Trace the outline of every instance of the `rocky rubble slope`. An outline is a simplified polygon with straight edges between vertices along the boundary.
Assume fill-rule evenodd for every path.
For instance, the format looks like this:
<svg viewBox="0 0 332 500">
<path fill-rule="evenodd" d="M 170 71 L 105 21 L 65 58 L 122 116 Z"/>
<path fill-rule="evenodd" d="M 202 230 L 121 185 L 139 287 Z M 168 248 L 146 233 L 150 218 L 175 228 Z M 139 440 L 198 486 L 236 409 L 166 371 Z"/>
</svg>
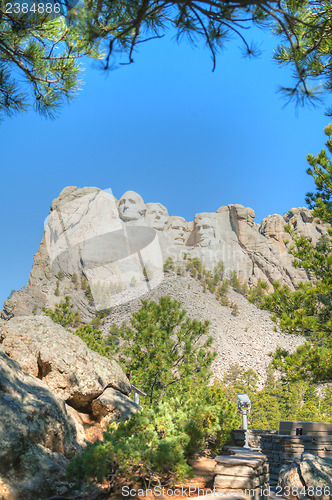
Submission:
<svg viewBox="0 0 332 500">
<path fill-rule="evenodd" d="M 214 376 L 221 378 L 225 372 L 232 364 L 237 363 L 244 369 L 252 369 L 256 371 L 262 382 L 265 376 L 265 371 L 271 359 L 268 354 L 274 351 L 277 346 L 283 347 L 292 351 L 304 341 L 302 337 L 286 334 L 279 330 L 273 331 L 276 327 L 268 312 L 260 309 L 238 293 L 231 290 L 228 293 L 229 300 L 238 306 L 239 311 L 238 315 L 234 316 L 231 308 L 221 305 L 214 295 L 208 291 L 204 292 L 201 284 L 191 277 L 178 276 L 173 273 L 166 273 L 163 281 L 158 287 L 142 297 L 146 300 L 157 300 L 162 296 L 168 296 L 181 302 L 189 317 L 202 321 L 206 320 L 210 321 L 210 332 L 214 339 L 214 347 L 218 353 L 213 365 Z M 114 323 L 120 326 L 122 322 L 129 324 L 132 313 L 138 310 L 141 305 L 141 300 L 137 299 L 128 303 L 113 308 L 108 317 L 103 327 L 105 334 L 109 331 L 110 324 Z"/>
</svg>

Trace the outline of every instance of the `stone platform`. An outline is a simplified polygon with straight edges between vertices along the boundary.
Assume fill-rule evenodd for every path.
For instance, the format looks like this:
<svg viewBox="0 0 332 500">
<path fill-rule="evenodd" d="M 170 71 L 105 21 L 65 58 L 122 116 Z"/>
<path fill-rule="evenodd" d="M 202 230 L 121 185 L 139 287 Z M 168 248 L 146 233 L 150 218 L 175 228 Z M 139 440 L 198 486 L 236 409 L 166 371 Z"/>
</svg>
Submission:
<svg viewBox="0 0 332 500">
<path fill-rule="evenodd" d="M 237 447 L 224 447 L 225 455 L 216 456 L 215 461 L 216 459 L 214 486 L 216 493 L 221 492 L 224 499 L 230 493 L 231 498 L 234 500 L 236 495 L 243 499 L 258 500 L 265 500 L 269 499 L 269 466 L 267 462 L 267 457 L 258 451 Z M 216 497 L 219 495 L 212 495 L 211 498 Z"/>
</svg>

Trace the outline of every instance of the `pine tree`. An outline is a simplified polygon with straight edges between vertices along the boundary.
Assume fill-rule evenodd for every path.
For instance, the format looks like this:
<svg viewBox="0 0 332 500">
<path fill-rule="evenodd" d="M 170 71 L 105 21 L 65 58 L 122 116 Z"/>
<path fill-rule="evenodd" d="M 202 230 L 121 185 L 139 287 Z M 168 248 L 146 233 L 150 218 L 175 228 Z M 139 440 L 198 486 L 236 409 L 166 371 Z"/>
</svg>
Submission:
<svg viewBox="0 0 332 500">
<path fill-rule="evenodd" d="M 206 380 L 211 376 L 208 369 L 217 354 L 211 350 L 212 338 L 208 336 L 209 321 L 202 323 L 194 319 L 186 318 L 186 311 L 181 308 L 181 303 L 168 297 L 161 297 L 158 303 L 152 301 L 148 302 L 143 300 L 140 310 L 133 314 L 130 327 L 124 325 L 116 329 L 118 338 L 121 344 L 121 354 L 120 359 L 124 366 L 126 373 L 132 373 L 132 382 L 147 393 L 150 403 L 173 393 L 177 393 L 188 378 L 193 379 Z"/>
<path fill-rule="evenodd" d="M 239 2 L 226 2 L 222 0 L 175 0 L 164 2 L 152 0 L 81 0 L 73 8 L 63 9 L 66 3 L 49 2 L 53 7 L 52 12 L 33 12 L 21 2 L 18 14 L 14 8 L 8 8 L 8 2 L 1 0 L 0 5 L 0 110 L 9 114 L 27 109 L 31 103 L 42 113 L 52 116 L 63 102 L 74 97 L 79 87 L 79 62 L 84 56 L 104 58 L 104 69 L 112 68 L 115 54 L 120 53 L 127 55 L 129 64 L 133 62 L 135 52 L 140 43 L 156 38 L 161 38 L 171 26 L 178 40 L 185 37 L 193 44 L 200 40 L 210 48 L 214 68 L 216 64 L 216 55 L 230 35 L 236 35 L 243 45 L 245 53 L 250 57 L 258 53 L 255 47 L 247 42 L 245 29 L 253 25 L 270 30 L 280 43 L 274 53 L 274 58 L 281 66 L 289 65 L 293 66 L 294 86 L 283 88 L 284 95 L 300 104 L 306 101 L 315 102 L 322 90 L 330 91 L 332 87 L 332 41 L 330 36 L 331 10 L 329 1 L 325 0 L 319 3 L 305 0 L 286 0 L 278 5 L 274 2 L 243 0 Z M 310 88 L 309 82 L 316 79 L 318 86 Z M 23 80 L 26 84 L 22 91 L 20 84 Z M 107 47 L 104 54 L 98 49 Z M 48 5 L 38 1 L 38 5 Z"/>
<path fill-rule="evenodd" d="M 54 310 L 47 308 L 43 307 L 43 312 L 48 316 L 56 323 L 60 324 L 64 327 L 77 327 L 81 322 L 81 318 L 79 312 L 75 309 L 73 304 L 71 304 L 69 296 L 65 296 L 64 300 L 57 304 L 56 305 Z"/>
<path fill-rule="evenodd" d="M 36 110 L 46 115 L 53 117 L 57 109 L 67 100 L 73 98 L 78 89 L 79 83 L 78 75 L 80 58 L 85 55 L 93 57 L 99 57 L 97 50 L 98 43 L 91 42 L 87 34 L 82 31 L 78 22 L 72 23 L 56 11 L 61 7 L 59 3 L 49 3 L 55 8 L 53 14 L 29 12 L 30 4 L 18 3 L 20 12 L 15 15 L 14 6 L 10 8 L 8 3 L 1 0 L 0 5 L 0 111 L 9 114 L 18 111 L 25 111 L 32 102 Z M 23 81 L 26 90 L 21 90 Z M 46 10 L 46 2 L 39 5 L 44 5 Z"/>
<path fill-rule="evenodd" d="M 286 332 L 304 334 L 308 341 L 292 354 L 283 349 L 278 348 L 274 357 L 274 367 L 280 369 L 287 380 L 308 380 L 314 382 L 327 382 L 332 381 L 332 228 L 332 163 L 324 149 L 315 157 L 309 154 L 307 158 L 310 166 L 307 171 L 314 179 L 316 186 L 316 192 L 307 194 L 307 200 L 314 216 L 327 224 L 327 234 L 323 235 L 316 246 L 312 244 L 311 240 L 303 236 L 297 237 L 287 225 L 286 228 L 292 236 L 294 243 L 290 250 L 294 257 L 293 266 L 304 268 L 311 281 L 299 285 L 299 289 L 294 292 L 276 282 L 274 292 L 264 300 L 263 306 L 275 312 L 280 320 L 280 325 Z M 328 139 L 326 144 L 328 151 L 332 154 L 332 141 L 330 137 L 332 132 L 332 124 L 324 129 Z"/>
</svg>

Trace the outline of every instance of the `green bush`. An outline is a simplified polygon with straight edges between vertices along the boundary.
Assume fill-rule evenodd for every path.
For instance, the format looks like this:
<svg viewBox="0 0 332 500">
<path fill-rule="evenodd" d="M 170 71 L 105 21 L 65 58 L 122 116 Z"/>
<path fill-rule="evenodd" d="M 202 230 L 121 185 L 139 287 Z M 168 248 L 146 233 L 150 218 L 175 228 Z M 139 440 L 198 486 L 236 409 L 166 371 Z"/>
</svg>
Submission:
<svg viewBox="0 0 332 500">
<path fill-rule="evenodd" d="M 12 296 L 16 291 L 15 289 L 12 289 L 10 293 L 7 298 L 7 300 L 11 298 Z"/>
<path fill-rule="evenodd" d="M 214 280 L 212 279 L 207 279 L 206 282 L 208 288 L 210 292 L 214 293 L 216 289 L 216 284 Z"/>
<path fill-rule="evenodd" d="M 74 306 L 70 302 L 69 296 L 66 296 L 63 301 L 56 305 L 54 310 L 43 307 L 42 311 L 51 318 L 54 322 L 59 324 L 65 327 L 78 327 L 81 321 L 81 318 L 79 312 L 74 310 Z"/>
<path fill-rule="evenodd" d="M 163 484 L 167 483 L 171 484 L 187 477 L 191 474 L 191 469 L 187 463 L 185 455 L 185 449 L 191 439 L 185 431 L 186 416 L 181 408 L 174 409 L 168 403 L 164 402 L 153 408 L 141 410 L 134 415 L 129 421 L 112 424 L 104 435 L 104 441 L 87 446 L 86 450 L 70 462 L 68 469 L 69 478 L 80 481 L 87 479 L 94 481 L 99 481 L 115 472 L 121 477 L 125 478 L 127 483 L 137 483 L 140 479 L 143 483 L 146 478 L 151 481 L 163 478 Z"/>
<path fill-rule="evenodd" d="M 193 386 L 193 390 L 183 394 L 181 401 L 182 407 L 189 418 L 186 425 L 186 431 L 191 438 L 186 448 L 186 456 L 191 457 L 196 453 L 205 449 L 209 449 L 214 453 L 220 452 L 222 448 L 229 438 L 231 429 L 238 426 L 240 421 L 234 403 L 230 402 L 225 394 L 224 389 L 219 381 L 215 381 L 210 387 L 202 384 L 197 384 Z"/>
<path fill-rule="evenodd" d="M 99 331 L 102 326 L 102 322 L 100 317 L 96 315 L 91 321 L 91 323 L 90 323 L 93 328 L 94 329 Z"/>
<path fill-rule="evenodd" d="M 225 270 L 225 266 L 223 262 L 224 261 L 219 261 L 217 265 L 215 267 L 213 271 L 214 278 L 218 281 L 222 281 L 224 278 Z"/>
<path fill-rule="evenodd" d="M 248 296 L 249 291 L 246 283 L 241 283 L 238 278 L 236 271 L 232 271 L 230 275 L 229 281 L 230 285 L 233 289 L 235 291 L 246 297 Z"/>
<path fill-rule="evenodd" d="M 91 324 L 84 324 L 80 326 L 81 320 L 79 312 L 75 310 L 73 304 L 71 304 L 69 296 L 66 296 L 64 300 L 57 304 L 54 310 L 43 308 L 43 312 L 50 317 L 54 322 L 59 324 L 66 328 L 77 328 L 74 332 L 77 335 L 85 342 L 90 349 L 106 357 L 110 357 L 110 353 L 112 349 L 112 346 L 107 344 L 104 340 L 101 331 L 97 329 L 97 326 L 101 324 L 101 317 L 103 317 L 103 312 L 98 312 L 96 316 L 92 321 Z"/>
<path fill-rule="evenodd" d="M 82 339 L 87 345 L 90 349 L 105 357 L 110 357 L 111 347 L 105 343 L 101 331 L 94 328 L 93 324 L 86 324 L 80 326 L 74 333 Z"/>
<path fill-rule="evenodd" d="M 232 310 L 231 314 L 235 316 L 239 315 L 239 308 L 237 304 L 233 303 L 231 303 L 231 305 L 230 305 Z"/>
<path fill-rule="evenodd" d="M 222 306 L 228 306 L 229 304 L 229 300 L 227 296 L 223 296 L 220 298 L 220 302 Z"/>
<path fill-rule="evenodd" d="M 203 278 L 203 277 L 207 272 L 204 268 L 201 262 L 198 258 L 189 258 L 187 262 L 186 269 L 190 274 L 191 276 L 200 280 Z"/>
<path fill-rule="evenodd" d="M 173 271 L 174 269 L 174 262 L 172 258 L 168 257 L 165 262 L 164 265 L 164 272 Z"/>
<path fill-rule="evenodd" d="M 215 451 L 219 451 L 228 438 L 230 431 L 238 422 L 235 406 L 228 404 L 219 383 L 210 387 L 198 385 L 191 388 L 185 398 L 172 398 L 168 401 L 161 402 L 150 408 L 142 409 L 128 421 L 112 424 L 104 436 L 104 441 L 89 445 L 82 454 L 74 458 L 70 463 L 68 469 L 69 478 L 80 481 L 87 479 L 94 481 L 100 481 L 106 477 L 110 479 L 115 474 L 130 483 L 145 482 L 145 486 L 162 481 L 163 484 L 171 485 L 192 475 L 192 470 L 187 461 L 208 445 Z"/>
<path fill-rule="evenodd" d="M 74 285 L 75 284 L 78 282 L 78 277 L 76 273 L 73 273 L 71 277 L 71 281 Z"/>
<path fill-rule="evenodd" d="M 75 291 L 76 290 L 77 290 L 79 285 L 78 282 L 78 277 L 76 273 L 72 273 L 74 274 L 71 277 L 71 282 L 73 283 Z"/>
<path fill-rule="evenodd" d="M 254 303 L 260 305 L 266 297 L 267 293 L 268 284 L 259 279 L 257 285 L 251 287 L 248 296 L 248 300 L 252 303 Z"/>
<path fill-rule="evenodd" d="M 235 291 L 240 292 L 241 288 L 241 284 L 237 276 L 236 271 L 232 271 L 230 275 L 230 280 L 229 278 L 230 285 Z"/>
<path fill-rule="evenodd" d="M 93 304 L 94 301 L 92 292 L 89 284 L 88 284 L 85 289 L 85 295 L 87 298 L 90 304 Z"/>
<path fill-rule="evenodd" d="M 88 284 L 88 282 L 85 276 L 82 276 L 81 281 L 81 289 L 84 290 L 87 288 Z"/>
<path fill-rule="evenodd" d="M 224 279 L 218 287 L 216 291 L 217 296 L 220 297 L 225 297 L 229 288 L 229 281 L 226 279 Z"/>
</svg>

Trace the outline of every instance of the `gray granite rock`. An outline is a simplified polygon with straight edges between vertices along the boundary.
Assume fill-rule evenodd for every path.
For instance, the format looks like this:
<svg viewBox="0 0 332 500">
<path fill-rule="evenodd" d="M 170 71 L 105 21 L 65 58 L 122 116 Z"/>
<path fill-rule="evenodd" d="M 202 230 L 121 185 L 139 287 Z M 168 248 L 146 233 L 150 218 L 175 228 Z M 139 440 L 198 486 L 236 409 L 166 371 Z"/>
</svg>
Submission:
<svg viewBox="0 0 332 500">
<path fill-rule="evenodd" d="M 127 395 L 132 391 L 128 380 L 117 363 L 104 357 L 89 349 L 80 338 L 52 321 L 48 316 L 21 316 L 0 324 L 0 340 L 3 350 L 13 359 L 19 362 L 24 371 L 43 380 L 52 391 L 73 407 L 80 411 L 89 410 L 93 400 L 102 394 L 107 387 L 111 387 Z"/>
<path fill-rule="evenodd" d="M 112 421 L 120 419 L 125 420 L 129 419 L 132 415 L 138 411 L 139 406 L 122 393 L 112 388 L 107 388 L 100 396 L 92 401 L 92 412 L 95 417 L 105 425 Z"/>
<path fill-rule="evenodd" d="M 77 434 L 74 422 L 66 410 L 65 403 L 51 391 L 44 382 L 23 372 L 19 364 L 7 356 L 0 347 L 0 411 L 1 415 L 0 424 L 0 497 L 9 500 L 23 499 L 27 500 L 47 498 L 58 493 L 58 488 L 66 486 L 65 475 L 67 457 L 82 450 L 77 441 Z"/>
<path fill-rule="evenodd" d="M 296 458 L 293 463 L 287 466 L 283 466 L 279 474 L 279 484 L 283 490 L 290 494 L 286 496 L 291 500 L 299 500 L 301 495 L 296 493 L 308 489 L 308 496 L 314 500 L 330 500 L 332 491 L 332 459 L 319 457 L 310 453 L 302 453 L 301 458 Z M 309 489 L 311 489 L 311 495 Z"/>
</svg>

